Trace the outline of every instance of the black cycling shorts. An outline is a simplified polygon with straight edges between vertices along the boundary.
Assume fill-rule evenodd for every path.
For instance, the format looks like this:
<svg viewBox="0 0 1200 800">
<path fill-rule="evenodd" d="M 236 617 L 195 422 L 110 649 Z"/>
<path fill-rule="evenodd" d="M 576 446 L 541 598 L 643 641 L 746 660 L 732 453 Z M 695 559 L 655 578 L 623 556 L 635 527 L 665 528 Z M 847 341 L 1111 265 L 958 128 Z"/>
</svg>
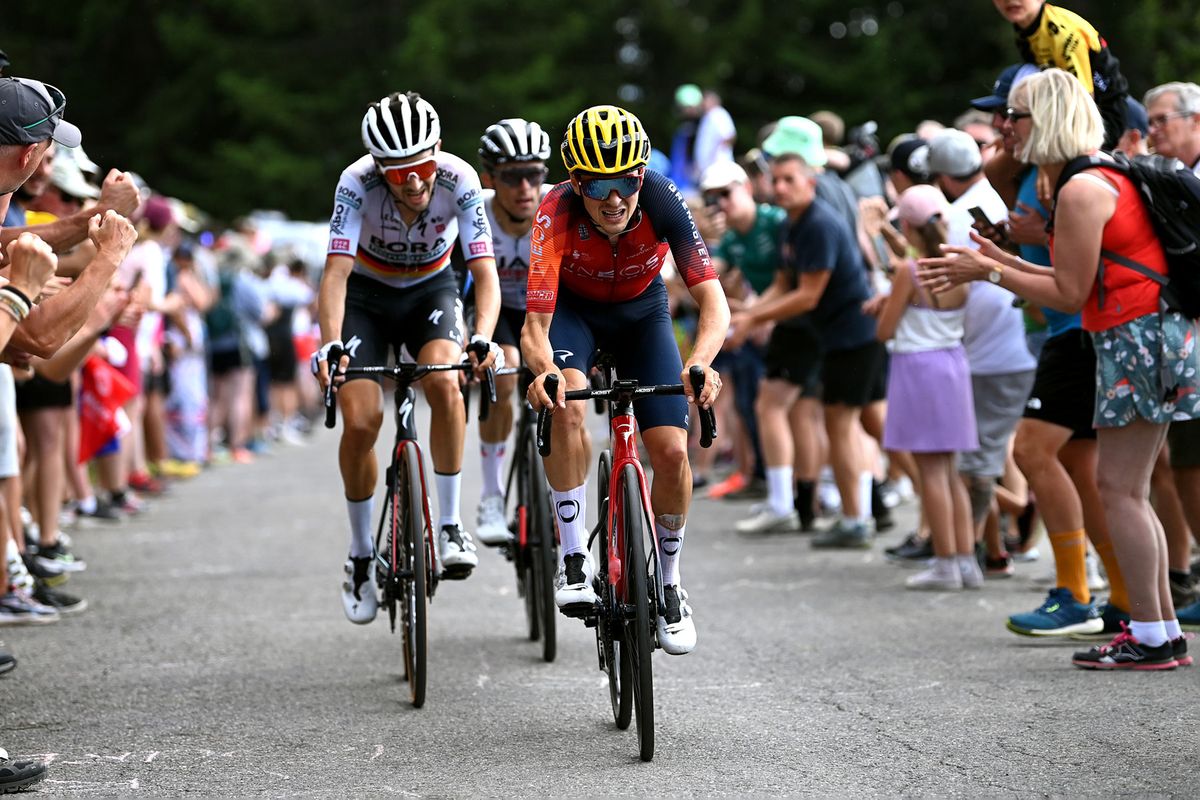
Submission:
<svg viewBox="0 0 1200 800">
<path fill-rule="evenodd" d="M 519 349 L 522 329 L 524 324 L 525 314 L 523 310 L 501 306 L 492 339 L 498 345 L 509 345 Z"/>
<path fill-rule="evenodd" d="M 1072 431 L 1072 439 L 1094 439 L 1096 435 L 1093 423 L 1096 385 L 1096 356 L 1091 335 L 1080 329 L 1072 329 L 1048 339 L 1043 345 L 1038 362 L 1032 391 L 1023 413 L 1024 417 L 1043 421 Z"/>
<path fill-rule="evenodd" d="M 348 278 L 342 333 L 342 340 L 351 358 L 351 366 L 378 366 L 388 364 L 391 352 L 398 358 L 402 345 L 414 359 L 426 343 L 440 339 L 450 340 L 463 347 L 462 303 L 451 270 L 444 270 L 436 275 L 416 285 L 404 288 L 395 288 L 355 273 Z"/>
<path fill-rule="evenodd" d="M 657 277 L 642 294 L 627 302 L 605 303 L 580 297 L 560 288 L 549 334 L 555 362 L 560 369 L 576 369 L 586 375 L 597 360 L 598 351 L 602 351 L 614 359 L 618 379 L 635 379 L 640 385 L 679 384 L 682 362 L 667 302 L 666 287 L 661 277 Z M 660 426 L 688 427 L 688 411 L 686 397 L 681 396 L 649 396 L 634 400 L 634 409 L 638 427 L 642 430 Z"/>
</svg>

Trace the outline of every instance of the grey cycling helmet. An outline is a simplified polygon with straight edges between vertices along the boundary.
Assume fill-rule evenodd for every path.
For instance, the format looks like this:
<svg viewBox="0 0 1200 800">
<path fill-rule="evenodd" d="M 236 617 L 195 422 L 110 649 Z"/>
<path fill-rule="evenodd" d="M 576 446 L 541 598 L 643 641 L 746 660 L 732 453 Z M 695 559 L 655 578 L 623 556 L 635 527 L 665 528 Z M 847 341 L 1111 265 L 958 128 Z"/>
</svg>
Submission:
<svg viewBox="0 0 1200 800">
<path fill-rule="evenodd" d="M 440 121 L 437 113 L 429 102 L 414 92 L 401 93 L 396 92 L 369 106 L 361 126 L 363 144 L 371 155 L 377 158 L 405 158 L 433 148 L 440 139 Z"/>
<path fill-rule="evenodd" d="M 490 167 L 501 163 L 529 161 L 548 161 L 551 151 L 550 140 L 547 132 L 536 123 L 520 118 L 508 118 L 488 127 L 480 141 L 479 155 L 485 165 Z"/>
</svg>

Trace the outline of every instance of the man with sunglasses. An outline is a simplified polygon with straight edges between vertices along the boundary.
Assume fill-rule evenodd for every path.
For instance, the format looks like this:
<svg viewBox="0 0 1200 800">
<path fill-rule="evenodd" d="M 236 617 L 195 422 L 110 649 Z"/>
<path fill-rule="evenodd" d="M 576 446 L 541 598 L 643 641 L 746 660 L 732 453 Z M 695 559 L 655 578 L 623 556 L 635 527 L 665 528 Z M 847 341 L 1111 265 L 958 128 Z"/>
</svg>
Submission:
<svg viewBox="0 0 1200 800">
<path fill-rule="evenodd" d="M 480 140 L 481 178 L 484 188 L 484 205 L 491 226 L 502 304 L 492 338 L 503 350 L 505 363 L 515 365 L 520 363 L 520 337 L 525 318 L 531 228 L 541 197 L 550 187 L 544 184 L 548 172 L 546 161 L 550 156 L 550 141 L 547 132 L 537 123 L 518 118 L 502 119 L 488 127 Z M 496 378 L 497 401 L 486 420 L 480 422 L 481 456 L 483 487 L 477 514 L 476 536 L 484 545 L 497 546 L 507 541 L 510 536 L 504 514 L 503 464 L 505 445 L 513 426 L 512 400 L 518 382 L 516 374 Z"/>
<path fill-rule="evenodd" d="M 635 401 L 635 413 L 654 473 L 651 496 L 660 551 L 665 600 L 657 624 L 659 644 L 670 654 L 688 654 L 696 644 L 695 628 L 678 573 L 692 484 L 687 454 L 688 400 L 710 408 L 720 389 L 720 378 L 710 365 L 724 341 L 729 315 L 724 293 L 687 205 L 672 181 L 647 167 L 651 144 L 638 118 L 616 106 L 594 106 L 569 122 L 560 151 L 571 180 L 556 186 L 540 203 L 531 236 L 531 259 L 521 353 L 536 377 L 527 394 L 532 405 L 555 412 L 552 454 L 545 462 L 557 515 L 563 560 L 556 578 L 556 602 L 560 608 L 594 603 L 594 567 L 587 552 L 586 487 L 590 456 L 583 426 L 584 404 L 566 404 L 561 392 L 584 387 L 598 348 L 613 356 L 619 376 L 646 384 L 683 383 L 689 396 L 653 396 Z M 669 252 L 699 309 L 695 345 L 685 367 L 674 338 L 665 285 L 659 273 Z M 686 372 L 693 364 L 705 368 L 705 385 L 699 397 L 693 397 Z M 549 398 L 543 384 L 551 373 L 559 377 L 559 397 Z"/>
<path fill-rule="evenodd" d="M 449 262 L 456 242 L 460 242 L 476 287 L 477 332 L 471 340 L 487 342 L 489 352 L 476 371 L 502 364 L 499 348 L 490 341 L 500 304 L 491 233 L 478 176 L 465 160 L 441 151 L 440 119 L 431 104 L 414 92 L 394 93 L 369 106 L 360 129 L 367 153 L 343 172 L 336 191 L 326 263 L 320 287 L 318 317 L 324 344 L 316 356 L 318 377 L 323 387 L 330 381 L 330 361 L 343 371 L 353 360 L 361 364 L 382 364 L 403 346 L 421 364 L 456 362 L 462 357 L 464 345 L 463 307 Z M 378 604 L 371 578 L 373 554 L 373 497 L 378 478 L 373 448 L 383 421 L 383 395 L 378 381 L 362 378 L 337 382 L 343 425 L 339 459 L 352 532 L 342 592 L 345 613 L 351 621 L 362 625 L 375 619 Z M 431 407 L 430 446 L 438 504 L 438 544 L 443 578 L 466 579 L 479 561 L 471 535 L 463 529 L 460 512 L 461 467 L 466 418 L 456 372 L 429 374 L 420 384 Z"/>
</svg>

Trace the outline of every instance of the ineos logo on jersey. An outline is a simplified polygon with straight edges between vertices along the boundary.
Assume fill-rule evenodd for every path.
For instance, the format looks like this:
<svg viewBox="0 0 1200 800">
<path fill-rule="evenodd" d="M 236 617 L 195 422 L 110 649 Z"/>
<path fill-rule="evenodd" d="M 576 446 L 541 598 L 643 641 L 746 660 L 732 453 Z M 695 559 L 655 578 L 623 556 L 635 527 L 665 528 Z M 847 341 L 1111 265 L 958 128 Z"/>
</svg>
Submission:
<svg viewBox="0 0 1200 800">
<path fill-rule="evenodd" d="M 562 500 L 557 505 L 557 511 L 559 519 L 565 523 L 571 523 L 579 516 L 579 503 L 574 500 Z"/>
</svg>

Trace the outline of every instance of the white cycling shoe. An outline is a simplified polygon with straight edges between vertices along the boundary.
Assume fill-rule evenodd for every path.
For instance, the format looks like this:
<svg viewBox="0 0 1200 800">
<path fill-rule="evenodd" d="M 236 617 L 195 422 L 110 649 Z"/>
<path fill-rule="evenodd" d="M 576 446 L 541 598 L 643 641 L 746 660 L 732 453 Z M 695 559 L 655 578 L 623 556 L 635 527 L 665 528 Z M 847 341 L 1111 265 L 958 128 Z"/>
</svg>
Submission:
<svg viewBox="0 0 1200 800">
<path fill-rule="evenodd" d="M 477 512 L 476 536 L 481 543 L 487 546 L 499 546 L 509 541 L 511 537 L 504 515 L 505 507 L 504 498 L 499 496 L 481 498 Z"/>
<path fill-rule="evenodd" d="M 590 609 L 594 606 L 597 598 L 593 585 L 595 569 L 589 554 L 579 553 L 565 556 L 560 563 L 554 579 L 556 605 L 561 611 Z"/>
<path fill-rule="evenodd" d="M 443 525 L 438 535 L 438 539 L 442 578 L 453 580 L 467 578 L 478 564 L 478 558 L 472 536 L 457 525 Z"/>
<path fill-rule="evenodd" d="M 371 577 L 371 573 L 374 557 L 356 558 L 347 558 L 344 565 L 345 579 L 342 584 L 341 591 L 345 614 L 350 621 L 357 624 L 367 624 L 375 619 L 378 608 L 378 599 L 374 582 Z"/>
<path fill-rule="evenodd" d="M 687 602 L 688 597 L 687 592 L 680 587 L 669 585 L 664 587 L 664 603 L 657 621 L 657 634 L 659 644 L 666 653 L 673 655 L 683 655 L 689 653 L 696 647 L 697 635 L 690 606 Z"/>
</svg>

